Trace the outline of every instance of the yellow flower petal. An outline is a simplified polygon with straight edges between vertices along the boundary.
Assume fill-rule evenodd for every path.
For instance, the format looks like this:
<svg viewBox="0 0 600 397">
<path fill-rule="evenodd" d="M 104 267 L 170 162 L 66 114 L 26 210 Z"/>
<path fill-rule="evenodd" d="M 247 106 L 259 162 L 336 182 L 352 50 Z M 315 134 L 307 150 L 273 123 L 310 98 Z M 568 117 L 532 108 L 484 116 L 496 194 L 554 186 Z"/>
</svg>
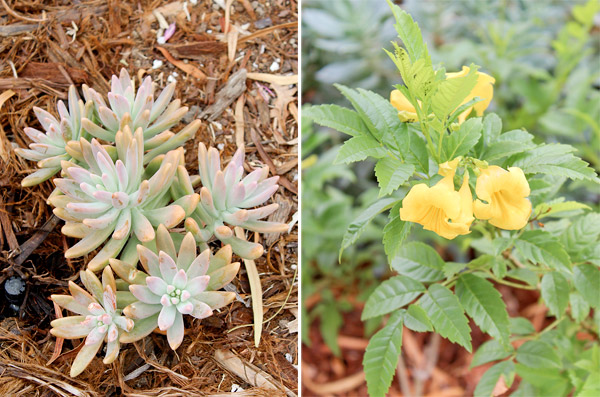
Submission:
<svg viewBox="0 0 600 397">
<path fill-rule="evenodd" d="M 516 167 L 512 167 L 507 171 L 497 166 L 491 166 L 482 170 L 476 184 L 476 193 L 479 199 L 474 202 L 474 213 L 477 218 L 482 219 L 487 219 L 493 225 L 502 229 L 509 230 L 517 230 L 522 228 L 527 224 L 531 211 L 531 203 L 527 198 L 530 193 L 530 188 L 522 170 Z"/>
<path fill-rule="evenodd" d="M 459 235 L 471 233 L 469 229 L 473 220 L 472 207 L 473 203 L 468 181 L 468 175 L 465 175 L 462 186 L 459 192 L 455 192 L 453 183 L 454 169 L 446 176 L 433 187 L 429 187 L 425 184 L 418 184 L 412 188 L 404 199 L 400 211 L 400 218 L 405 221 L 409 221 L 421 224 L 427 230 L 433 231 L 444 238 L 452 239 Z"/>
</svg>

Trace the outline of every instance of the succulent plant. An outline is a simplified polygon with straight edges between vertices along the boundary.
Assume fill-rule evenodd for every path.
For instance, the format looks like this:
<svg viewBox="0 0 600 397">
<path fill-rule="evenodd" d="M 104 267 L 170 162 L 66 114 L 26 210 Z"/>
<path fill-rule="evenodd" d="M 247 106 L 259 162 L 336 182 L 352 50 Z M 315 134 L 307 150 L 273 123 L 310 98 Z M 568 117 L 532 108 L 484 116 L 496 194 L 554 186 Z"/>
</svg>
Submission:
<svg viewBox="0 0 600 397">
<path fill-rule="evenodd" d="M 176 134 L 168 130 L 180 121 L 187 112 L 189 108 L 180 106 L 181 102 L 178 98 L 171 102 L 175 89 L 175 83 L 168 84 L 155 101 L 154 96 L 154 87 L 150 76 L 145 77 L 136 94 L 134 83 L 125 69 L 121 69 L 120 76 L 112 75 L 111 90 L 108 94 L 108 105 L 104 100 L 102 96 L 93 89 L 83 84 L 83 90 L 86 100 L 93 103 L 93 117 L 85 116 L 81 121 L 84 130 L 94 137 L 108 141 L 114 141 L 117 133 L 127 126 L 133 131 L 141 128 L 143 132 L 145 151 L 149 151 L 144 158 L 144 165 L 158 155 L 183 145 L 184 142 L 193 137 L 200 125 L 200 120 L 195 120 Z"/>
<path fill-rule="evenodd" d="M 268 178 L 269 167 L 258 168 L 244 177 L 244 153 L 242 149 L 238 149 L 226 168 L 222 172 L 219 154 L 215 148 L 208 149 L 200 142 L 198 151 L 199 161 L 199 176 L 191 178 L 183 167 L 179 168 L 171 189 L 172 195 L 176 197 L 193 193 L 193 186 L 201 182 L 200 202 L 192 214 L 185 220 L 185 227 L 203 247 L 207 247 L 206 243 L 215 237 L 225 244 L 229 244 L 237 255 L 247 259 L 255 259 L 262 255 L 263 249 L 261 244 L 246 241 L 235 236 L 230 226 L 236 226 L 256 232 L 269 233 L 283 232 L 288 228 L 287 224 L 260 220 L 275 212 L 279 208 L 276 203 L 253 209 L 268 200 L 278 188 L 278 176 Z"/>
<path fill-rule="evenodd" d="M 92 110 L 91 104 L 86 106 L 78 96 L 75 86 L 70 86 L 68 93 L 68 109 L 63 101 L 58 101 L 58 110 L 59 120 L 43 109 L 36 107 L 32 108 L 44 131 L 44 133 L 34 128 L 27 127 L 23 130 L 33 142 L 29 145 L 30 149 L 16 148 L 15 152 L 20 156 L 28 160 L 37 161 L 38 170 L 22 180 L 22 185 L 26 187 L 38 184 L 50 178 L 61 170 L 61 160 L 71 161 L 71 156 L 65 151 L 66 143 L 72 140 L 79 140 L 82 134 L 81 118 L 91 114 Z"/>
<path fill-rule="evenodd" d="M 133 330 L 134 322 L 129 318 L 123 316 L 117 304 L 118 294 L 131 294 L 127 292 L 117 292 L 116 282 L 110 267 L 105 267 L 102 276 L 102 282 L 89 270 L 80 272 L 80 277 L 84 285 L 91 294 L 73 282 L 69 280 L 69 289 L 72 295 L 52 295 L 51 299 L 60 306 L 79 315 L 59 318 L 51 322 L 51 334 L 57 337 L 72 339 L 85 338 L 84 345 L 77 355 L 71 367 L 70 375 L 74 377 L 80 374 L 92 360 L 104 342 L 107 342 L 106 354 L 103 362 L 110 365 L 118 355 L 120 348 L 119 336 L 125 331 Z"/>
<path fill-rule="evenodd" d="M 142 242 L 152 241 L 155 236 L 155 228 L 161 223 L 171 228 L 181 222 L 187 213 L 192 211 L 199 199 L 197 193 L 181 197 L 174 203 L 168 205 L 170 200 L 169 189 L 178 166 L 183 160 L 183 148 L 170 151 L 166 155 L 157 157 L 145 170 L 143 166 L 143 140 L 142 129 L 138 128 L 133 135 L 126 125 L 123 131 L 118 131 L 115 137 L 117 161 L 113 161 L 107 150 L 94 138 L 90 143 L 82 137 L 79 143 L 80 152 L 70 151 L 73 155 L 85 168 L 69 161 L 62 161 L 62 167 L 65 177 L 53 180 L 62 194 L 51 195 L 49 202 L 56 207 L 53 213 L 66 222 L 62 229 L 62 234 L 82 239 L 64 253 L 67 258 L 82 256 L 96 249 L 110 237 L 110 239 L 88 264 L 88 268 L 94 271 L 101 270 L 108 262 L 109 258 L 114 257 L 119 253 L 132 233 Z"/>
<path fill-rule="evenodd" d="M 217 291 L 230 282 L 239 271 L 240 263 L 231 263 L 232 251 L 230 246 L 225 246 L 214 255 L 207 249 L 197 256 L 197 245 L 191 233 L 187 233 L 181 241 L 179 234 L 170 234 L 164 225 L 158 227 L 154 250 L 143 245 L 137 245 L 137 251 L 144 271 L 118 259 L 110 259 L 111 267 L 123 280 L 131 284 L 128 289 L 139 300 L 127 306 L 123 312 L 129 317 L 136 319 L 136 326 L 121 337 L 121 342 L 131 342 L 141 339 L 157 328 L 166 333 L 169 344 L 173 350 L 177 349 L 183 340 L 184 332 L 183 314 L 202 319 L 212 315 L 213 311 L 230 303 L 236 295 L 231 292 Z M 177 251 L 176 246 L 177 241 L 179 246 Z"/>
</svg>

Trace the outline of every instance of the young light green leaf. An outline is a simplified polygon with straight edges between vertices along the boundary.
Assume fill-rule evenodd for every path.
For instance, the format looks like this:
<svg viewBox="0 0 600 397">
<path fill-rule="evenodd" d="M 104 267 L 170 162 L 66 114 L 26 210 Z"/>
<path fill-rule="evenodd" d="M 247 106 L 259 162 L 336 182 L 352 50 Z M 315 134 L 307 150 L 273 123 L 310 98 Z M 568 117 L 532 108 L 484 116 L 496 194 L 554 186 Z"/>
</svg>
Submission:
<svg viewBox="0 0 600 397">
<path fill-rule="evenodd" d="M 561 273 L 554 271 L 545 274 L 542 279 L 541 286 L 541 295 L 549 309 L 550 313 L 559 318 L 564 314 L 568 303 L 569 295 L 569 286 L 565 277 Z"/>
<path fill-rule="evenodd" d="M 432 109 L 437 118 L 443 121 L 453 110 L 457 108 L 470 93 L 475 86 L 478 78 L 477 73 L 477 69 L 472 65 L 467 75 L 460 77 L 447 79 L 443 81 L 437 86 L 437 90 L 432 99 Z"/>
<path fill-rule="evenodd" d="M 340 258 L 343 251 L 351 245 L 355 243 L 365 229 L 366 225 L 370 222 L 380 213 L 391 208 L 397 200 L 393 198 L 386 198 L 377 201 L 372 204 L 359 215 L 348 227 L 344 235 L 340 251 Z"/>
<path fill-rule="evenodd" d="M 504 376 L 504 381 L 509 388 L 512 383 L 515 375 L 515 367 L 513 361 L 504 361 L 493 366 L 488 369 L 481 378 L 474 392 L 474 397 L 488 397 L 492 396 L 493 391 L 501 376 Z"/>
<path fill-rule="evenodd" d="M 456 296 L 447 288 L 439 284 L 433 284 L 429 286 L 428 292 L 420 299 L 419 304 L 425 311 L 429 317 L 434 328 L 441 336 L 446 338 L 452 342 L 458 343 L 464 347 L 470 352 L 472 351 L 470 330 L 467 318 Z"/>
<path fill-rule="evenodd" d="M 575 287 L 589 305 L 596 309 L 600 309 L 600 269 L 596 266 L 589 264 L 583 264 L 574 267 L 573 274 L 574 274 L 573 281 Z"/>
<path fill-rule="evenodd" d="M 558 368 L 532 368 L 529 366 L 517 363 L 515 367 L 518 375 L 522 377 L 524 381 L 536 387 L 536 395 L 543 396 L 564 396 L 569 383 L 566 373 L 564 373 Z"/>
<path fill-rule="evenodd" d="M 429 60 L 429 56 L 426 45 L 424 42 L 418 25 L 407 12 L 398 6 L 392 3 L 388 0 L 388 3 L 392 11 L 396 21 L 395 28 L 399 36 L 407 50 L 411 60 L 413 63 L 420 59 L 424 59 Z"/>
<path fill-rule="evenodd" d="M 589 305 L 578 292 L 575 291 L 570 294 L 569 299 L 570 306 L 571 310 L 571 316 L 576 322 L 581 323 L 589 315 L 590 309 Z"/>
<path fill-rule="evenodd" d="M 572 154 L 576 149 L 569 145 L 561 144 L 546 144 L 511 157 L 508 161 L 509 165 L 519 167 L 527 174 L 541 173 L 567 177 L 573 179 L 585 179 L 600 183 L 595 171 L 584 161 Z"/>
<path fill-rule="evenodd" d="M 307 106 L 302 109 L 302 115 L 312 120 L 316 123 L 326 127 L 332 128 L 340 132 L 353 136 L 358 136 L 369 135 L 369 130 L 358 113 L 349 109 L 336 105 L 321 105 L 317 106 Z"/>
<path fill-rule="evenodd" d="M 525 268 L 516 268 L 509 271 L 507 275 L 508 277 L 523 281 L 533 287 L 537 287 L 538 281 L 538 274 L 529 269 Z"/>
<path fill-rule="evenodd" d="M 419 305 L 415 303 L 410 305 L 407 310 L 404 314 L 404 325 L 408 328 L 414 331 L 419 332 L 429 332 L 433 330 L 430 320 L 426 313 Z"/>
<path fill-rule="evenodd" d="M 398 160 L 390 157 L 386 157 L 377 161 L 375 168 L 375 172 L 380 188 L 379 198 L 391 194 L 409 179 L 415 171 L 415 167 L 411 164 L 404 164 Z"/>
<path fill-rule="evenodd" d="M 425 140 L 409 129 L 409 133 L 413 134 L 411 137 L 407 153 L 405 154 L 406 158 L 406 162 L 415 165 L 416 169 L 421 172 L 428 174 L 429 170 L 429 156 L 426 145 Z"/>
<path fill-rule="evenodd" d="M 510 335 L 509 330 L 509 319 L 505 304 L 502 299 L 501 294 L 494 288 L 493 284 L 486 280 L 473 274 L 468 273 L 460 275 L 456 287 L 456 293 L 462 306 L 468 314 L 480 328 L 484 332 L 489 334 L 500 341 L 502 345 L 508 348 Z"/>
<path fill-rule="evenodd" d="M 500 135 L 502 130 L 502 121 L 498 115 L 494 113 L 487 113 L 483 119 L 483 131 L 482 129 L 483 142 L 486 147 L 496 141 Z"/>
<path fill-rule="evenodd" d="M 535 368 L 561 368 L 561 362 L 560 358 L 552 348 L 553 347 L 545 342 L 537 340 L 527 341 L 517 349 L 516 357 L 517 361 L 527 366 Z"/>
<path fill-rule="evenodd" d="M 336 158 L 335 163 L 350 163 L 360 161 L 366 159 L 367 157 L 380 158 L 385 157 L 387 153 L 386 149 L 377 141 L 369 136 L 357 136 L 359 137 L 354 137 L 346 141 L 340 149 Z"/>
<path fill-rule="evenodd" d="M 566 230 L 562 237 L 562 241 L 570 254 L 576 259 L 587 260 L 590 258 L 589 252 L 595 247 L 599 246 L 600 228 L 600 214 L 593 212 L 577 218 Z"/>
<path fill-rule="evenodd" d="M 387 393 L 392 381 L 401 351 L 403 323 L 403 317 L 401 312 L 397 312 L 391 315 L 385 327 L 375 334 L 370 340 L 363 359 L 363 364 L 369 395 L 373 397 L 383 397 Z"/>
<path fill-rule="evenodd" d="M 381 283 L 371 294 L 367 300 L 364 307 L 361 318 L 363 321 L 367 319 L 389 313 L 405 306 L 426 290 L 425 287 L 419 282 L 406 276 L 400 275 L 391 278 Z"/>
<path fill-rule="evenodd" d="M 405 222 L 400 219 L 399 214 L 399 209 L 402 202 L 398 202 L 390 211 L 390 222 L 383 228 L 383 239 L 384 249 L 388 258 L 388 262 L 391 263 L 396 256 L 406 238 L 410 232 L 412 224 L 411 222 Z"/>
<path fill-rule="evenodd" d="M 419 281 L 424 282 L 431 282 L 440 280 L 444 278 L 443 268 L 444 262 L 436 251 L 430 246 L 420 242 L 410 242 L 399 248 L 397 256 L 392 260 L 391 267 L 400 274 L 403 274 Z"/>
<path fill-rule="evenodd" d="M 514 351 L 513 345 L 508 345 L 508 348 L 503 347 L 496 339 L 492 339 L 482 344 L 477 350 L 474 355 L 471 364 L 471 368 L 488 363 L 494 361 L 501 360 L 511 355 Z"/>
<path fill-rule="evenodd" d="M 560 201 L 562 202 L 546 203 L 542 203 L 536 206 L 534 212 L 538 219 L 542 219 L 551 216 L 560 216 L 564 213 L 573 211 L 581 209 L 592 210 L 588 205 L 574 201 Z"/>
<path fill-rule="evenodd" d="M 540 264 L 549 266 L 557 270 L 562 270 L 570 272 L 570 260 L 568 255 L 562 246 L 554 236 L 548 232 L 540 230 L 530 230 L 523 233 L 519 239 L 515 241 L 515 246 L 527 259 L 536 264 Z"/>
<path fill-rule="evenodd" d="M 466 155 L 473 146 L 477 143 L 481 136 L 482 126 L 481 118 L 472 118 L 462 123 L 458 131 L 453 132 L 449 137 L 444 140 L 443 153 L 442 161 L 452 160 L 458 156 Z"/>
</svg>

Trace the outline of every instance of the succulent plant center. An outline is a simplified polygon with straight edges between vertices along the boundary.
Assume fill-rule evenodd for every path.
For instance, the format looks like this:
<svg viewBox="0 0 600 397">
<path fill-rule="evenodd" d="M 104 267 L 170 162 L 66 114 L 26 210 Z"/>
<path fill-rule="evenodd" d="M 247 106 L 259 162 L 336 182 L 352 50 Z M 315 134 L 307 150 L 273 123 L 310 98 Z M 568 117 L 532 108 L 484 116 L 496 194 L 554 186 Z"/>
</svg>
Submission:
<svg viewBox="0 0 600 397">
<path fill-rule="evenodd" d="M 178 304 L 186 302 L 191 296 L 189 292 L 184 289 L 183 290 L 172 285 L 168 285 L 167 289 L 167 293 L 162 296 L 161 300 L 161 304 L 164 306 L 178 305 Z"/>
</svg>

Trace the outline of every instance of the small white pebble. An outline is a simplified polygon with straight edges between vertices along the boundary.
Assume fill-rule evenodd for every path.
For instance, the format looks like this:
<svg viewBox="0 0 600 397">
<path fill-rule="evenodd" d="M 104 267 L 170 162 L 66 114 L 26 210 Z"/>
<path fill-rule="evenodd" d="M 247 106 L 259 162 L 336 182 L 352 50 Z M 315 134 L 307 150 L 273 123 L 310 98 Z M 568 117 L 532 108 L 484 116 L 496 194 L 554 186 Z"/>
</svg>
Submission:
<svg viewBox="0 0 600 397">
<path fill-rule="evenodd" d="M 292 265 L 290 266 L 292 270 L 296 270 L 297 269 L 297 265 L 293 264 L 295 265 Z"/>
<path fill-rule="evenodd" d="M 250 23 L 247 23 L 241 26 L 241 28 L 242 30 L 246 30 L 250 27 Z"/>
<path fill-rule="evenodd" d="M 190 3 L 193 5 L 197 5 L 197 0 L 190 0 Z"/>
<path fill-rule="evenodd" d="M 161 60 L 154 60 L 153 62 L 152 69 L 158 69 L 163 66 L 163 61 Z"/>
<path fill-rule="evenodd" d="M 206 32 L 206 33 L 211 34 L 212 32 L 211 28 L 210 30 L 209 28 Z"/>
<path fill-rule="evenodd" d="M 273 62 L 269 68 L 269 69 L 271 72 L 275 72 L 275 71 L 279 70 L 280 66 L 278 60 L 277 60 Z"/>
<path fill-rule="evenodd" d="M 177 81 L 176 77 L 174 75 L 174 73 L 170 75 L 167 78 L 167 82 L 172 83 L 176 83 Z"/>
<path fill-rule="evenodd" d="M 157 39 L 157 43 L 160 44 L 165 44 L 166 42 L 166 40 L 164 36 L 159 36 Z"/>
<path fill-rule="evenodd" d="M 293 358 L 291 354 L 290 353 L 286 353 L 285 356 L 286 360 L 291 363 L 293 363 Z"/>
<path fill-rule="evenodd" d="M 221 143 L 217 144 L 218 151 L 219 150 L 223 150 L 224 146 L 224 144 L 222 143 Z"/>
<path fill-rule="evenodd" d="M 240 386 L 241 385 L 236 384 L 232 384 L 231 392 L 235 393 L 236 392 L 241 392 L 245 390 Z"/>
</svg>

